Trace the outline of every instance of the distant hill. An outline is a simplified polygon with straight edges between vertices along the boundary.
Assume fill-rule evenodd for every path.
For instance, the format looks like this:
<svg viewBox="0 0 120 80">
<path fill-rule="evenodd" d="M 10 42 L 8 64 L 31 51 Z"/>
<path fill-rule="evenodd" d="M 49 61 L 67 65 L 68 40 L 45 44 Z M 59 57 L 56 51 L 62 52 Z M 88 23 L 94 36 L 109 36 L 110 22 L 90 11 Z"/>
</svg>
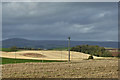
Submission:
<svg viewBox="0 0 120 80">
<path fill-rule="evenodd" d="M 29 40 L 21 38 L 10 38 L 12 39 L 7 39 L 2 41 L 2 47 L 4 48 L 8 48 L 14 46 L 21 47 L 25 47 L 38 48 L 49 49 L 56 48 L 60 48 L 67 47 L 68 46 L 68 42 L 67 41 L 57 40 Z M 88 44 L 89 45 L 96 45 L 100 46 L 105 47 L 117 48 L 118 47 L 118 43 L 117 42 L 107 41 L 103 42 L 91 41 L 71 41 L 71 47 L 78 45 Z"/>
</svg>

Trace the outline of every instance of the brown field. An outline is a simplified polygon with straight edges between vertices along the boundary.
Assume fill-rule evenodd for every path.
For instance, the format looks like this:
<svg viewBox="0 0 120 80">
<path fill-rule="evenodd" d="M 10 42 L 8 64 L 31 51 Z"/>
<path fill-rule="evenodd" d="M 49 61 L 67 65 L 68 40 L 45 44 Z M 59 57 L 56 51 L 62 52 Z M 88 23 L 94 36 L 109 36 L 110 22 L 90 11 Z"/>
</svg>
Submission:
<svg viewBox="0 0 120 80">
<path fill-rule="evenodd" d="M 93 60 L 84 60 L 87 59 L 89 55 L 87 54 L 76 52 L 71 52 L 71 61 L 70 63 L 66 62 L 61 62 L 37 63 L 22 63 L 10 64 L 6 64 L 2 65 L 2 77 L 5 78 L 118 78 L 118 59 L 114 58 L 107 58 L 99 57 L 101 58 L 95 57 L 95 59 Z M 15 53 L 17 58 L 26 59 L 42 59 L 47 60 L 45 59 L 58 60 L 67 60 L 68 58 L 68 52 L 66 51 L 20 51 Z M 3 52 L 2 55 L 4 57 L 14 58 L 15 54 L 14 52 Z M 33 55 L 33 53 L 38 55 L 35 55 Z M 30 53 L 29 55 L 28 57 L 28 53 Z M 41 54 L 39 55 L 37 54 Z"/>
<path fill-rule="evenodd" d="M 11 64 L 6 64 L 2 66 L 2 77 L 5 78 L 117 78 L 118 76 L 118 60 L 116 59 L 112 60 L 82 60 L 78 62 L 73 62 L 69 63 L 65 62 L 60 62 L 56 63 L 58 62 L 48 63 L 27 63 Z"/>
</svg>

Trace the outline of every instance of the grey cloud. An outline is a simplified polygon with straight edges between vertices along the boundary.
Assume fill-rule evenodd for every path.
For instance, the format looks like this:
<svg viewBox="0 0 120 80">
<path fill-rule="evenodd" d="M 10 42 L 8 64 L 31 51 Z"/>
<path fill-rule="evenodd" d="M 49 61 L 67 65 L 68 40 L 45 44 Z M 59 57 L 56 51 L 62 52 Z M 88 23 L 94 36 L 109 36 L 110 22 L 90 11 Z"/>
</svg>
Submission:
<svg viewBox="0 0 120 80">
<path fill-rule="evenodd" d="M 58 3 L 54 2 L 52 3 L 45 2 L 47 3 L 41 2 L 32 3 L 34 2 L 15 3 L 14 2 L 12 3 L 3 3 L 3 39 L 8 38 L 19 37 L 31 39 L 59 39 L 63 40 L 69 36 L 70 36 L 74 39 L 72 40 L 98 40 L 103 41 L 112 40 L 116 41 L 118 37 L 117 32 L 118 25 L 117 20 L 118 16 L 118 11 L 117 3 L 111 3 L 107 2 L 103 3 L 96 3 L 92 2 L 88 3 L 78 2 L 79 3 L 73 2 L 66 2 Z"/>
</svg>

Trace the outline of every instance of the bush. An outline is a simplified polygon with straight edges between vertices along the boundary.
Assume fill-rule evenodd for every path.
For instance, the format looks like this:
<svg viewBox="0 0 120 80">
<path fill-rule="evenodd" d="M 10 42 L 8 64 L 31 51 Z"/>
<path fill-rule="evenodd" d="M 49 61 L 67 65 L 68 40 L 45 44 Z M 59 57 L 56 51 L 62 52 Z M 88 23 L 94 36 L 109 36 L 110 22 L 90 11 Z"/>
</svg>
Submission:
<svg viewBox="0 0 120 80">
<path fill-rule="evenodd" d="M 101 53 L 101 57 L 113 57 L 112 53 L 108 51 L 105 51 L 102 55 Z"/>
<path fill-rule="evenodd" d="M 92 55 L 91 55 L 87 58 L 90 59 L 94 59 Z"/>
<path fill-rule="evenodd" d="M 15 46 L 14 46 L 10 48 L 12 52 L 13 51 L 18 51 L 17 47 Z"/>
<path fill-rule="evenodd" d="M 82 52 L 88 54 L 89 54 L 100 57 L 112 57 L 112 56 L 111 52 L 107 51 L 106 51 L 104 47 L 100 47 L 95 45 L 77 45 L 79 46 L 72 47 L 71 50 L 72 51 Z"/>
</svg>

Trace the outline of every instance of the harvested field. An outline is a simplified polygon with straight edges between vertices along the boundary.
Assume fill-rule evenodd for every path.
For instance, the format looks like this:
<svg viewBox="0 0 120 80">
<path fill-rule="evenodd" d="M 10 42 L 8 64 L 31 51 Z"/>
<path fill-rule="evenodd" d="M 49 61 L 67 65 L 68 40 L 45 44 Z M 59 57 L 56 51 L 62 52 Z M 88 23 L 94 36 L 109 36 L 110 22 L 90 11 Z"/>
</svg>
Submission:
<svg viewBox="0 0 120 80">
<path fill-rule="evenodd" d="M 27 63 L 22 63 L 10 64 L 6 64 L 2 65 L 2 77 L 5 78 L 117 78 L 118 76 L 118 59 L 114 58 L 108 58 L 98 57 L 94 56 L 95 59 L 93 60 L 87 60 L 87 59 L 89 56 L 89 54 L 79 53 L 81 52 L 75 52 L 71 51 L 71 61 L 70 63 L 66 62 L 52 62 L 52 63 L 48 61 L 47 63 L 43 63 L 38 61 L 34 61 L 34 62 L 27 61 Z M 15 57 L 15 53 L 17 59 L 24 59 L 41 60 L 68 60 L 68 51 L 50 51 L 52 50 L 45 51 L 39 50 L 41 51 L 27 51 L 9 52 L 2 52 L 2 57 L 10 58 L 14 59 Z M 21 62 L 21 60 L 18 61 Z"/>
<path fill-rule="evenodd" d="M 68 60 L 68 51 L 61 51 L 47 50 L 46 51 L 42 50 L 37 51 L 33 50 L 34 51 L 30 50 L 26 50 L 28 51 L 24 51 L 10 52 L 2 52 L 2 57 L 9 58 L 15 58 L 15 57 L 19 59 L 30 59 L 45 60 Z M 85 53 L 71 51 L 71 57 L 70 55 L 72 61 L 73 60 L 77 60 L 88 59 L 89 55 L 90 54 L 83 54 Z M 94 58 L 98 59 L 103 57 L 98 57 L 94 56 Z"/>
<path fill-rule="evenodd" d="M 5 78 L 117 78 L 118 76 L 118 61 L 117 59 L 113 59 L 111 60 L 81 60 L 77 62 L 70 62 L 72 63 L 63 62 L 57 63 L 59 62 L 47 63 L 24 63 L 10 64 L 6 64 L 2 66 L 2 77 Z"/>
</svg>

